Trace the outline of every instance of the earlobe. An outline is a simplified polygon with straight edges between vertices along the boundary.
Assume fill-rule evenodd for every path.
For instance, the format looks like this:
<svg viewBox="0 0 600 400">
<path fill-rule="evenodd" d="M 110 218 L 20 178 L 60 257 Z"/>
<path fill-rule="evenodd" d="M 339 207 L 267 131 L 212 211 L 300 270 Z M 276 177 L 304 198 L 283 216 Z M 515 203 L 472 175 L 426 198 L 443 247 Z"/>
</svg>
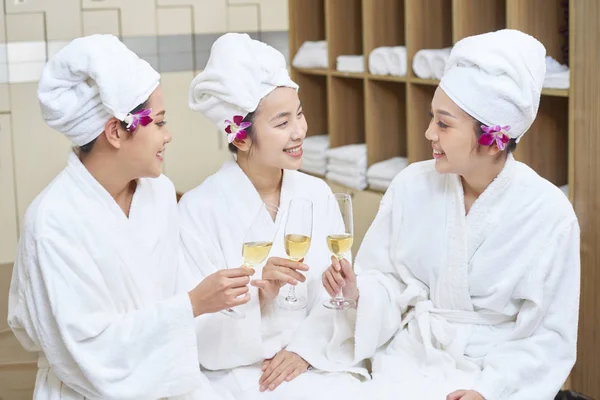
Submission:
<svg viewBox="0 0 600 400">
<path fill-rule="evenodd" d="M 116 149 L 120 149 L 121 145 L 122 133 L 119 128 L 120 128 L 120 121 L 115 118 L 113 118 L 107 122 L 105 126 L 105 135 L 109 143 Z"/>
<path fill-rule="evenodd" d="M 237 138 L 233 140 L 232 144 L 240 151 L 244 152 L 248 151 L 250 147 L 250 143 L 248 139 L 237 139 Z"/>
</svg>

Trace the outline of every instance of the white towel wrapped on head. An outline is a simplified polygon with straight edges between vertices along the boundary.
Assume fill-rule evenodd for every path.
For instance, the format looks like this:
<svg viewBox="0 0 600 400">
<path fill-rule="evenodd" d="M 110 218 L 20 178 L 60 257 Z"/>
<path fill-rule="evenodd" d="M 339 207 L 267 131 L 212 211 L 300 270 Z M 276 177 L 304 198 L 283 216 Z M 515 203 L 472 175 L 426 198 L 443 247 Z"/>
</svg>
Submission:
<svg viewBox="0 0 600 400">
<path fill-rule="evenodd" d="M 200 112 L 211 121 L 225 134 L 230 121 L 239 116 L 245 118 L 247 114 L 256 110 L 261 100 L 275 89 L 279 87 L 287 87 L 297 90 L 299 86 L 291 80 L 283 54 L 265 43 L 251 39 L 249 35 L 236 33 L 227 33 L 218 38 L 212 45 L 208 62 L 204 70 L 193 79 L 189 92 L 189 105 L 192 110 Z M 235 62 L 231 61 L 234 54 Z"/>
<path fill-rule="evenodd" d="M 367 173 L 367 177 L 370 183 L 371 179 L 388 181 L 391 182 L 398 173 L 402 170 L 408 166 L 408 159 L 405 157 L 396 157 L 374 164 L 368 169 Z"/>
<path fill-rule="evenodd" d="M 326 41 L 306 41 L 301 45 L 292 62 L 292 65 L 297 68 L 328 68 L 328 49 Z"/>
<path fill-rule="evenodd" d="M 425 49 L 417 51 L 413 59 L 413 71 L 419 78 L 426 79 L 440 79 L 443 75 L 445 66 L 449 57 L 452 48 L 444 48 L 442 49 Z"/>
<path fill-rule="evenodd" d="M 570 76 L 569 67 L 561 64 L 551 56 L 546 56 L 546 72 L 543 86 L 544 88 L 567 89 L 570 87 Z"/>
<path fill-rule="evenodd" d="M 398 46 L 394 47 L 380 47 L 373 50 L 369 55 L 369 71 L 371 74 L 380 75 L 405 76 L 407 69 L 407 61 L 406 48 L 403 46 Z"/>
<path fill-rule="evenodd" d="M 488 126 L 511 126 L 506 134 L 518 142 L 532 124 L 537 114 L 546 69 L 545 48 L 539 41 L 531 36 L 517 30 L 505 29 L 499 31 L 468 37 L 457 42 L 450 55 L 444 75 L 439 86 L 452 101 L 473 118 Z"/>
<path fill-rule="evenodd" d="M 106 124 L 112 116 L 123 121 L 132 110 L 146 101 L 159 85 L 160 75 L 145 61 L 132 52 L 114 35 L 92 35 L 73 40 L 50 59 L 43 70 L 38 89 L 38 95 L 43 117 L 49 126 L 61 132 L 77 145 L 82 146 L 96 139 L 104 130 Z"/>
<path fill-rule="evenodd" d="M 337 57 L 336 63 L 337 61 L 336 69 L 341 72 L 362 73 L 364 72 L 364 56 L 360 55 L 341 55 Z"/>
</svg>

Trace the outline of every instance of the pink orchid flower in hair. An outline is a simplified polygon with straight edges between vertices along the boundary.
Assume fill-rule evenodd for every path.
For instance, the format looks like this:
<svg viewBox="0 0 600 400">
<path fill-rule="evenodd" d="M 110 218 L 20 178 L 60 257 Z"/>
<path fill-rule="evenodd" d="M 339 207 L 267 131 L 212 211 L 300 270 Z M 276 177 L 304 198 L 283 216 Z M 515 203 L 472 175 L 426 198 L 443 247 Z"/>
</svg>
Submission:
<svg viewBox="0 0 600 400">
<path fill-rule="evenodd" d="M 149 108 L 147 109 L 143 109 L 135 113 L 129 113 L 123 121 L 128 124 L 126 129 L 131 133 L 135 132 L 135 131 L 139 125 L 146 126 L 150 124 L 154 120 L 150 116 L 153 109 Z"/>
<path fill-rule="evenodd" d="M 501 125 L 492 126 L 480 125 L 484 133 L 480 136 L 478 142 L 482 145 L 487 146 L 491 146 L 495 142 L 499 150 L 503 151 L 510 140 L 510 138 L 506 132 L 510 131 L 510 126 L 499 126 Z"/>
<path fill-rule="evenodd" d="M 233 116 L 233 122 L 229 120 L 225 120 L 226 127 L 225 130 L 228 138 L 228 142 L 231 143 L 236 139 L 241 140 L 246 139 L 247 135 L 246 129 L 250 127 L 253 124 L 250 122 L 243 122 L 244 117 L 240 115 Z"/>
</svg>

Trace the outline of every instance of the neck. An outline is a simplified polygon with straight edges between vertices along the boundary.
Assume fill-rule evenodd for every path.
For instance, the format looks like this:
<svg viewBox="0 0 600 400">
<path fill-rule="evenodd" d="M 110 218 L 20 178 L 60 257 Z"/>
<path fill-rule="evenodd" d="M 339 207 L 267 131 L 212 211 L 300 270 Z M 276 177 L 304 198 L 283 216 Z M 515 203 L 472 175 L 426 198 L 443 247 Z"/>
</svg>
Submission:
<svg viewBox="0 0 600 400">
<path fill-rule="evenodd" d="M 123 172 L 118 163 L 109 161 L 110 156 L 101 152 L 93 152 L 90 154 L 84 154 L 80 155 L 80 160 L 93 177 L 99 182 L 122 208 L 126 215 L 128 215 L 132 196 L 135 190 L 135 178 L 124 176 Z"/>
<path fill-rule="evenodd" d="M 250 162 L 247 156 L 239 154 L 236 162 L 247 176 L 263 199 L 268 198 L 274 195 L 279 195 L 281 189 L 283 174 L 282 169 L 274 167 L 265 166 Z"/>
<path fill-rule="evenodd" d="M 500 173 L 506 163 L 506 158 L 502 157 L 501 159 L 485 166 L 481 166 L 471 173 L 469 174 L 461 175 L 461 179 L 465 197 L 473 198 L 475 199 L 479 197 Z"/>
</svg>

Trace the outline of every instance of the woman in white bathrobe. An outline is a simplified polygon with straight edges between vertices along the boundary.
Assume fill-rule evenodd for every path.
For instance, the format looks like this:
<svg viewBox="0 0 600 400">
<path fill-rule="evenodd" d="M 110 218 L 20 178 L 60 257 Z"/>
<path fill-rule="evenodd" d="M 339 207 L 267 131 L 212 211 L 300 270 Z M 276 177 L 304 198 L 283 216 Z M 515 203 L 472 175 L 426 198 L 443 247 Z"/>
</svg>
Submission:
<svg viewBox="0 0 600 400">
<path fill-rule="evenodd" d="M 223 397 L 214 390 L 199 368 L 194 317 L 248 302 L 248 272 L 238 269 L 212 275 L 186 293 L 193 282 L 180 263 L 178 215 L 173 184 L 160 173 L 165 147 L 172 139 L 167 129 L 159 74 L 111 35 L 95 35 L 74 40 L 49 61 L 42 74 L 38 94 L 44 118 L 49 125 L 65 134 L 77 146 L 69 156 L 67 166 L 35 200 L 26 213 L 10 288 L 8 323 L 25 349 L 39 354 L 34 399 L 45 400 L 196 398 L 201 399 L 231 398 L 224 390 Z M 178 289 L 178 280 L 185 284 L 186 290 Z"/>
<path fill-rule="evenodd" d="M 578 221 L 571 205 L 561 190 L 515 159 L 511 154 L 537 114 L 545 71 L 545 47 L 534 38 L 517 31 L 505 30 L 462 39 L 454 46 L 443 77 L 431 103 L 432 120 L 424 136 L 431 142 L 434 160 L 412 164 L 395 178 L 381 203 L 379 211 L 357 255 L 354 273 L 348 262 L 334 263 L 323 276 L 323 283 L 331 295 L 342 287 L 345 295 L 358 301 L 358 309 L 336 314 L 334 331 L 325 347 L 318 349 L 326 359 L 350 365 L 372 356 L 373 380 L 365 385 L 385 399 L 512 400 L 552 400 L 568 376 L 576 357 L 580 266 Z M 304 338 L 312 343 L 322 326 Z"/>
<path fill-rule="evenodd" d="M 250 303 L 241 310 L 246 316 L 242 319 L 220 314 L 207 315 L 199 321 L 198 341 L 200 361 L 211 381 L 229 388 L 237 398 L 303 399 L 337 392 L 336 387 L 347 386 L 360 382 L 351 375 L 325 374 L 316 370 L 308 371 L 309 363 L 302 357 L 300 348 L 293 352 L 286 349 L 302 326 L 311 310 L 323 308 L 322 304 L 328 297 L 320 282 L 320 277 L 332 260 L 324 238 L 341 214 L 326 214 L 326 203 L 331 190 L 322 180 L 296 171 L 302 165 L 302 142 L 308 129 L 297 92 L 297 86 L 289 77 L 283 55 L 271 47 L 244 34 L 225 34 L 214 43 L 206 69 L 195 78 L 191 85 L 190 106 L 212 120 L 229 139 L 230 150 L 236 154 L 236 161 L 226 162 L 221 169 L 198 187 L 185 194 L 179 204 L 182 227 L 181 232 L 183 247 L 190 265 L 195 265 L 205 277 L 221 267 L 235 268 L 241 265 L 244 236 L 260 206 L 265 203 L 279 207 L 280 211 L 265 217 L 271 222 L 270 230 L 280 225 L 266 266 L 256 269 Z M 306 198 L 312 201 L 314 207 L 312 244 L 303 264 L 286 260 L 283 242 L 283 217 L 291 199 Z M 277 307 L 276 296 L 286 296 L 289 286 L 281 287 L 285 282 L 295 284 L 297 295 L 308 298 L 308 306 L 302 310 L 290 311 Z M 213 269 L 202 262 L 206 252 L 213 263 Z"/>
</svg>

